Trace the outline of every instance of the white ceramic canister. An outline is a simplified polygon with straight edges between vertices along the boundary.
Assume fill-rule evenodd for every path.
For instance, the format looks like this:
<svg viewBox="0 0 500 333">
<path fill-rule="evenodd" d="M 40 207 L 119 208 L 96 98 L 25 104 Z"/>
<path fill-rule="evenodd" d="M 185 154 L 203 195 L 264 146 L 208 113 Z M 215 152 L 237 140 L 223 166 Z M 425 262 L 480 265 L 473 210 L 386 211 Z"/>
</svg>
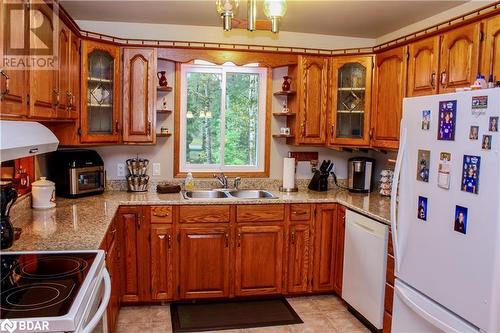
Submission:
<svg viewBox="0 0 500 333">
<path fill-rule="evenodd" d="M 46 179 L 46 177 L 41 177 L 38 181 L 32 183 L 32 207 L 36 209 L 45 209 L 52 208 L 56 206 L 55 199 L 55 183 Z"/>
</svg>

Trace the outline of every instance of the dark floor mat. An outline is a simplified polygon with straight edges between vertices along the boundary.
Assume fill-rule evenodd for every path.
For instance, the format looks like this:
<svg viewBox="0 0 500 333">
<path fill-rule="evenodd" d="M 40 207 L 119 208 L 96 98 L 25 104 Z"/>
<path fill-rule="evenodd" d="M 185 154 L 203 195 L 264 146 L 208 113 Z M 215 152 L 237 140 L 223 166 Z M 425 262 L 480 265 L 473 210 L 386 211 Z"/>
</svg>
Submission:
<svg viewBox="0 0 500 333">
<path fill-rule="evenodd" d="M 191 303 L 185 303 L 175 302 L 170 304 L 173 332 L 195 332 L 215 330 L 235 329 L 270 326 L 297 324 L 304 323 L 283 296 L 282 298 L 247 300 L 234 300 Z"/>
</svg>

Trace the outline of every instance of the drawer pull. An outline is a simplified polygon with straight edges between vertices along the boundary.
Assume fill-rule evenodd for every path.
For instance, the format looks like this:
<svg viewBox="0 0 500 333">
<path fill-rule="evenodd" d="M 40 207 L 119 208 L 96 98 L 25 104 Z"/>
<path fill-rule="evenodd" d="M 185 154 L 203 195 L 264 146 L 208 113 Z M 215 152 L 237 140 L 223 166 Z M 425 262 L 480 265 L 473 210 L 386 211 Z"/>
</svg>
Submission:
<svg viewBox="0 0 500 333">
<path fill-rule="evenodd" d="M 170 235 L 168 235 L 168 241 L 167 239 L 168 243 L 168 249 L 171 249 L 172 245 L 172 236 Z"/>
<path fill-rule="evenodd" d="M 241 235 L 242 234 L 238 233 L 237 240 L 237 247 L 241 247 Z"/>
<path fill-rule="evenodd" d="M 225 247 L 228 248 L 229 246 L 229 237 L 228 233 L 225 233 L 224 237 L 225 241 Z"/>
<path fill-rule="evenodd" d="M 154 213 L 153 211 L 153 216 L 160 217 L 168 217 L 169 215 L 169 213 L 168 212 L 162 213 L 158 213 L 155 211 Z"/>
<path fill-rule="evenodd" d="M 305 211 L 298 211 L 300 212 L 296 211 L 293 211 L 292 214 L 297 215 L 305 215 L 308 213 Z"/>
<path fill-rule="evenodd" d="M 292 231 L 291 236 L 291 244 L 294 245 L 296 240 L 296 238 L 295 231 Z"/>
</svg>

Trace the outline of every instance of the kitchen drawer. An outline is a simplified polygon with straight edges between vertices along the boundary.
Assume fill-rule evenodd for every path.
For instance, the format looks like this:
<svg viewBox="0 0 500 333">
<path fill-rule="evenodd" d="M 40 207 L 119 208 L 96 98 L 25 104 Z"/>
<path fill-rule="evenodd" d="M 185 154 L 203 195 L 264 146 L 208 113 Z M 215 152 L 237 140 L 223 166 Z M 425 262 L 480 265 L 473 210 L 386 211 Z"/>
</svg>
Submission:
<svg viewBox="0 0 500 333">
<path fill-rule="evenodd" d="M 388 255 L 387 258 L 387 264 L 386 281 L 393 286 L 394 286 L 394 278 L 395 280 L 394 273 L 394 257 L 390 255 Z"/>
<path fill-rule="evenodd" d="M 264 205 L 237 205 L 237 222 L 280 222 L 284 221 L 285 213 L 285 206 L 281 204 L 268 204 Z"/>
<path fill-rule="evenodd" d="M 291 204 L 290 207 L 290 221 L 303 221 L 310 220 L 311 216 L 311 205 L 307 204 Z"/>
<path fill-rule="evenodd" d="M 150 222 L 153 223 L 172 223 L 172 206 L 151 206 L 150 213 Z"/>
<path fill-rule="evenodd" d="M 179 213 L 179 219 L 180 223 L 204 223 L 208 222 L 213 223 L 225 223 L 230 221 L 230 206 L 226 205 L 204 205 L 202 206 L 191 205 L 187 206 L 181 206 Z"/>
<path fill-rule="evenodd" d="M 393 305 L 394 287 L 391 285 L 387 283 L 386 283 L 385 287 L 385 291 L 384 308 L 386 312 L 391 313 L 392 313 Z"/>
<path fill-rule="evenodd" d="M 383 324 L 383 333 L 391 333 L 392 321 L 392 316 L 391 314 L 384 311 Z"/>
<path fill-rule="evenodd" d="M 394 256 L 393 247 L 392 236 L 392 232 L 393 231 L 389 230 L 388 239 L 388 254 L 392 255 L 393 256 Z"/>
</svg>

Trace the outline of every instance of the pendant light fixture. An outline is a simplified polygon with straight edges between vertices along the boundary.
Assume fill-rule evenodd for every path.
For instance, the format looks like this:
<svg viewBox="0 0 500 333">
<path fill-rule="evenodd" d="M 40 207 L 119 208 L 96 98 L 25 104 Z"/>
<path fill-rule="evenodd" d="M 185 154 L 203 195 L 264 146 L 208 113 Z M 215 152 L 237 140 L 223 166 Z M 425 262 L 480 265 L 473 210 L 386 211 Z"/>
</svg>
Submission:
<svg viewBox="0 0 500 333">
<path fill-rule="evenodd" d="M 232 28 L 232 19 L 237 12 L 239 4 L 239 0 L 216 0 L 216 8 L 223 22 L 223 27 L 224 31 L 230 31 Z"/>
<path fill-rule="evenodd" d="M 286 0 L 264 0 L 264 12 L 267 17 L 271 20 L 272 24 L 271 32 L 278 33 L 279 31 L 279 22 L 282 17 L 286 14 L 287 7 Z"/>
</svg>

